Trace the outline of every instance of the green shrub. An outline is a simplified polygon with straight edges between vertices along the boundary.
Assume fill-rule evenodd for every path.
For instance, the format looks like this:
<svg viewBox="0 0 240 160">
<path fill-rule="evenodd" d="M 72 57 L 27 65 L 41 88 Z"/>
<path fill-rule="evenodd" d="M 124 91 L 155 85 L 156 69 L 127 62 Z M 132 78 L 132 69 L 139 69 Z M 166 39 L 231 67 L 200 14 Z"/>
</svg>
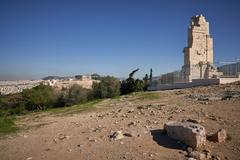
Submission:
<svg viewBox="0 0 240 160">
<path fill-rule="evenodd" d="M 15 107 L 8 110 L 9 115 L 22 115 L 27 113 L 27 109 L 26 111 L 25 106 L 23 103 L 19 102 L 18 105 L 17 103 Z"/>
<path fill-rule="evenodd" d="M 21 94 L 19 93 L 15 94 L 13 94 L 2 96 L 0 96 L 0 109 L 8 109 L 15 108 L 19 103 L 23 102 L 23 99 Z"/>
<path fill-rule="evenodd" d="M 62 92 L 58 93 L 56 102 L 54 106 L 55 108 L 62 107 L 66 106 L 68 102 L 68 92 L 64 91 L 60 91 Z"/>
<path fill-rule="evenodd" d="M 110 98 L 115 97 L 120 95 L 120 82 L 119 80 L 115 78 L 110 76 L 105 76 L 107 77 L 101 77 L 100 82 L 101 83 L 94 83 L 93 86 L 92 95 L 93 93 L 93 98 Z"/>
<path fill-rule="evenodd" d="M 11 117 L 0 117 L 0 136 L 5 134 L 15 132 L 17 129 L 13 120 Z"/>
<path fill-rule="evenodd" d="M 57 102 L 57 95 L 53 88 L 51 86 L 43 85 L 42 84 L 40 85 L 35 87 L 31 89 L 27 89 L 22 92 L 23 99 L 25 104 L 25 108 L 28 110 L 32 111 L 33 110 L 42 110 L 44 109 L 53 107 Z"/>
<path fill-rule="evenodd" d="M 64 100 L 64 95 L 63 95 L 61 100 L 66 102 L 66 105 L 73 105 L 75 104 L 87 102 L 89 100 L 88 98 L 90 93 L 89 89 L 84 88 L 76 84 L 74 84 L 69 90 L 67 100 Z"/>
</svg>

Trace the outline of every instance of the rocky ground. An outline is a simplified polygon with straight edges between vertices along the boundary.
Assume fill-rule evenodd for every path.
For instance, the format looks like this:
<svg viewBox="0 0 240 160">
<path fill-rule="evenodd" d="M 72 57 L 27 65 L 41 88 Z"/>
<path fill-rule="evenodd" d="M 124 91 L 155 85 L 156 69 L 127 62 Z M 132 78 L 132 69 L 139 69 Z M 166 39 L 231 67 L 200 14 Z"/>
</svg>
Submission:
<svg viewBox="0 0 240 160">
<path fill-rule="evenodd" d="M 164 123 L 171 120 L 180 121 L 190 119 L 194 120 L 199 124 L 205 127 L 207 134 L 213 133 L 221 129 L 225 129 L 227 133 L 227 138 L 225 142 L 220 143 L 216 143 L 208 141 L 204 147 L 196 152 L 208 154 L 208 159 L 221 159 L 236 160 L 240 159 L 240 94 L 240 82 L 235 84 L 193 88 L 189 89 L 154 92 L 143 94 L 134 94 L 116 99 L 106 100 L 96 105 L 96 109 L 79 113 L 64 114 L 37 113 L 28 115 L 18 119 L 17 124 L 29 129 L 21 130 L 16 134 L 5 136 L 0 139 L 0 160 L 32 160 L 47 159 L 70 160 L 74 159 L 91 160 L 117 160 L 121 159 L 136 160 L 146 159 L 147 160 L 177 160 L 192 159 L 194 152 L 181 142 L 172 139 L 165 134 L 163 130 Z"/>
</svg>

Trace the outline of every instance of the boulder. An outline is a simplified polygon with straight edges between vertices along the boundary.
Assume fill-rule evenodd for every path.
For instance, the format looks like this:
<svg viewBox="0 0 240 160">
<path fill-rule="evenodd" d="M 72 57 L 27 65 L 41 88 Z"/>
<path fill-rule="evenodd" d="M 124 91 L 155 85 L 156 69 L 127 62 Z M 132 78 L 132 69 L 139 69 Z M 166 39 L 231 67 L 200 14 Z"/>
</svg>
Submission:
<svg viewBox="0 0 240 160">
<path fill-rule="evenodd" d="M 223 129 L 218 130 L 216 133 L 215 133 L 211 135 L 208 135 L 207 138 L 209 141 L 218 142 L 220 143 L 225 141 L 227 137 L 227 134 L 225 130 Z"/>
<path fill-rule="evenodd" d="M 201 125 L 190 122 L 185 121 L 185 122 L 170 121 L 164 124 L 164 128 L 166 131 L 168 136 L 176 140 L 178 140 L 193 148 L 194 149 L 199 148 L 205 145 L 206 141 L 206 135 L 205 128 L 202 126 Z"/>
</svg>

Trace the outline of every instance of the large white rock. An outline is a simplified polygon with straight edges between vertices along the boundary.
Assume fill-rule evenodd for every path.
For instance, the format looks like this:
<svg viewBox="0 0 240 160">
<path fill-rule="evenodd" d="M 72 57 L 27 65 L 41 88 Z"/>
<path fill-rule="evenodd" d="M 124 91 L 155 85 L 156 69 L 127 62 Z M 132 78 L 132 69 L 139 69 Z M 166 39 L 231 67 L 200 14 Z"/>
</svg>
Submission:
<svg viewBox="0 0 240 160">
<path fill-rule="evenodd" d="M 205 128 L 202 126 L 201 125 L 190 122 L 184 122 L 170 121 L 164 124 L 164 128 L 169 136 L 174 139 L 178 140 L 193 148 L 193 149 L 198 148 L 205 145 L 206 141 L 206 135 Z"/>
</svg>

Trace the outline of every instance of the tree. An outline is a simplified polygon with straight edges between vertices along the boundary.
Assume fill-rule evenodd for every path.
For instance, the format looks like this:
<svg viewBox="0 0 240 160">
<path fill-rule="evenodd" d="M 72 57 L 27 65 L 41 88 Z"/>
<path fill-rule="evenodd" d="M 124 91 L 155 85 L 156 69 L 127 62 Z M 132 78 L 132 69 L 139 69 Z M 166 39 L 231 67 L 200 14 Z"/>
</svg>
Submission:
<svg viewBox="0 0 240 160">
<path fill-rule="evenodd" d="M 138 71 L 139 71 L 139 67 L 138 69 L 134 70 L 129 74 L 129 78 L 133 78 L 134 74 Z"/>
<path fill-rule="evenodd" d="M 128 78 L 127 79 L 122 81 L 121 86 L 121 94 L 124 95 L 122 94 L 127 94 L 133 92 L 142 91 L 144 87 L 144 84 L 142 80 L 138 79 L 135 80 L 133 77 L 136 72 L 140 70 L 139 69 L 135 69 L 137 70 L 134 70 L 130 73 Z"/>
<path fill-rule="evenodd" d="M 142 80 L 138 79 L 135 80 L 134 88 L 134 92 L 136 92 L 143 91 L 144 87 L 144 82 Z"/>
<path fill-rule="evenodd" d="M 27 89 L 22 92 L 22 96 L 24 100 L 25 106 L 27 110 L 42 110 L 47 108 L 52 107 L 54 106 L 57 100 L 57 95 L 53 88 L 51 86 L 47 86 L 47 85 L 40 84 L 40 85 L 35 87 L 31 89 Z"/>
<path fill-rule="evenodd" d="M 151 83 L 152 81 L 152 76 L 153 78 L 152 71 L 152 67 L 150 70 L 150 76 L 149 79 Z"/>
<path fill-rule="evenodd" d="M 101 77 L 100 79 L 100 83 L 94 83 L 93 86 L 93 97 L 96 98 L 111 98 L 117 96 L 121 95 L 120 94 L 120 82 L 117 78 L 109 76 L 105 76 L 107 77 Z"/>
<path fill-rule="evenodd" d="M 94 73 L 91 75 L 92 79 L 96 80 L 100 80 L 101 76 L 99 74 L 95 73 Z"/>
<path fill-rule="evenodd" d="M 149 85 L 149 78 L 147 73 L 143 79 L 144 85 L 143 90 L 146 91 Z"/>
<path fill-rule="evenodd" d="M 69 89 L 67 101 L 67 105 L 72 105 L 82 103 L 88 101 L 88 97 L 89 91 L 88 89 L 84 88 L 77 84 L 75 84 Z M 65 101 L 64 100 L 64 94 L 61 100 Z"/>
</svg>

